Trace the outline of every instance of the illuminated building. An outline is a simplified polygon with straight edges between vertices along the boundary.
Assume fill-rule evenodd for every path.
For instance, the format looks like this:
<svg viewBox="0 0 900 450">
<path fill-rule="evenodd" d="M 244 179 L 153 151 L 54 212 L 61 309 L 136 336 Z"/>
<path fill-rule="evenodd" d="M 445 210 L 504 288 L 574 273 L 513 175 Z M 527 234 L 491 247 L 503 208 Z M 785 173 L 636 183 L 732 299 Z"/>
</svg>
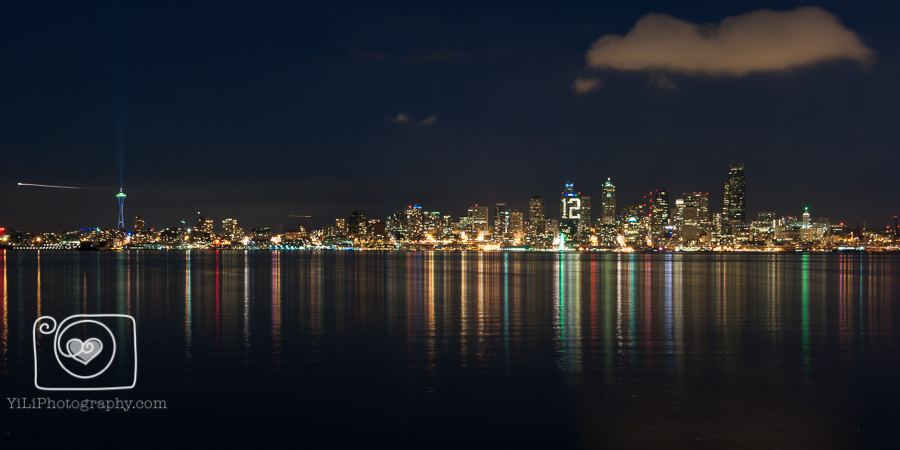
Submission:
<svg viewBox="0 0 900 450">
<path fill-rule="evenodd" d="M 195 232 L 200 233 L 211 235 L 214 233 L 214 224 L 213 219 L 209 218 L 204 218 L 203 216 L 199 216 L 195 229 Z"/>
<path fill-rule="evenodd" d="M 775 212 L 759 212 L 757 215 L 757 219 L 754 223 L 754 235 L 756 240 L 768 240 L 774 238 L 775 230 L 776 215 Z"/>
<path fill-rule="evenodd" d="M 545 207 L 543 198 L 539 195 L 534 195 L 529 201 L 529 221 L 531 225 L 530 228 L 532 229 L 531 236 L 540 236 L 545 234 L 547 226 L 547 219 L 545 213 Z"/>
<path fill-rule="evenodd" d="M 471 231 L 481 234 L 485 234 L 488 229 L 488 213 L 489 208 L 486 206 L 480 206 L 476 205 L 468 209 L 468 220 Z"/>
<path fill-rule="evenodd" d="M 657 190 L 652 193 L 650 201 L 650 222 L 652 239 L 657 240 L 663 238 L 666 233 L 665 227 L 669 224 L 669 202 L 668 198 L 669 190 Z"/>
<path fill-rule="evenodd" d="M 524 222 L 523 215 L 520 211 L 516 209 L 511 212 L 509 216 L 509 233 L 511 233 L 514 239 L 522 239 L 524 236 Z"/>
<path fill-rule="evenodd" d="M 444 215 L 442 219 L 442 231 L 441 235 L 445 237 L 450 236 L 454 233 L 454 226 L 451 215 Z"/>
<path fill-rule="evenodd" d="M 807 207 L 804 207 L 803 222 L 800 235 L 800 241 L 816 243 L 822 240 L 828 227 L 828 219 L 824 218 L 818 218 L 814 221 L 811 221 L 811 217 Z"/>
<path fill-rule="evenodd" d="M 368 223 L 366 211 L 353 211 L 348 222 L 348 226 L 349 236 L 354 237 L 365 237 L 368 233 L 367 227 Z"/>
<path fill-rule="evenodd" d="M 494 228 L 494 234 L 497 236 L 502 237 L 509 233 L 509 229 L 510 213 L 505 203 L 497 203 L 495 211 Z"/>
<path fill-rule="evenodd" d="M 708 203 L 708 193 L 695 192 L 691 193 L 684 193 L 685 197 L 681 210 L 681 224 L 679 234 L 682 239 L 682 243 L 692 246 L 708 239 L 707 233 L 709 226 Z"/>
<path fill-rule="evenodd" d="M 722 231 L 723 235 L 732 235 L 732 225 L 737 225 L 744 224 L 746 219 L 746 194 L 744 172 L 744 164 L 731 164 L 729 168 L 729 179 L 725 184 L 723 190 Z"/>
<path fill-rule="evenodd" d="M 559 227 L 559 232 L 565 235 L 565 242 L 577 242 L 581 228 L 582 210 L 582 200 L 579 192 L 575 192 L 573 183 L 566 183 L 563 192 L 561 192 L 560 201 L 561 209 Z"/>
<path fill-rule="evenodd" d="M 386 236 L 386 223 L 381 221 L 377 219 L 371 219 L 368 224 L 368 229 L 373 236 L 382 237 Z"/>
<path fill-rule="evenodd" d="M 592 224 L 591 201 L 591 196 L 581 196 L 581 218 L 579 228 L 579 233 L 582 243 L 589 242 L 591 232 Z"/>
<path fill-rule="evenodd" d="M 243 238 L 243 229 L 239 227 L 237 221 L 231 218 L 223 220 L 223 224 L 224 238 L 233 242 L 241 241 Z"/>
<path fill-rule="evenodd" d="M 426 236 L 430 236 L 435 239 L 441 238 L 443 234 L 442 218 L 439 211 L 433 211 L 431 212 L 422 212 L 423 230 Z"/>
<path fill-rule="evenodd" d="M 334 225 L 336 233 L 339 235 L 346 235 L 347 233 L 346 224 L 346 220 L 342 218 L 336 218 L 335 221 L 335 225 Z"/>
<path fill-rule="evenodd" d="M 644 205 L 626 205 L 622 210 L 623 229 L 626 245 L 632 248 L 642 248 L 646 246 L 646 238 L 647 236 L 646 229 L 643 224 L 644 212 Z"/>
<path fill-rule="evenodd" d="M 605 247 L 617 247 L 617 242 L 618 232 L 616 224 L 611 224 L 601 223 L 597 230 L 598 244 Z"/>
<path fill-rule="evenodd" d="M 272 232 L 270 227 L 254 227 L 250 229 L 250 234 L 249 239 L 255 244 L 260 245 L 268 245 L 271 241 L 272 236 Z"/>
<path fill-rule="evenodd" d="M 136 216 L 134 220 L 134 232 L 137 233 L 142 233 L 146 230 L 145 221 L 143 216 Z"/>
<path fill-rule="evenodd" d="M 387 228 L 395 239 L 402 240 L 418 241 L 425 237 L 424 219 L 421 206 L 410 206 L 403 210 L 399 210 L 393 215 Z"/>
<path fill-rule="evenodd" d="M 601 203 L 601 217 L 600 219 L 603 224 L 615 224 L 617 220 L 616 211 L 616 195 L 615 186 L 611 183 L 611 179 L 609 177 L 605 183 L 604 182 Z"/>
<path fill-rule="evenodd" d="M 680 237 L 683 231 L 684 219 L 684 199 L 680 198 L 675 200 L 675 206 L 672 218 L 672 221 L 675 226 L 675 231 Z"/>
</svg>

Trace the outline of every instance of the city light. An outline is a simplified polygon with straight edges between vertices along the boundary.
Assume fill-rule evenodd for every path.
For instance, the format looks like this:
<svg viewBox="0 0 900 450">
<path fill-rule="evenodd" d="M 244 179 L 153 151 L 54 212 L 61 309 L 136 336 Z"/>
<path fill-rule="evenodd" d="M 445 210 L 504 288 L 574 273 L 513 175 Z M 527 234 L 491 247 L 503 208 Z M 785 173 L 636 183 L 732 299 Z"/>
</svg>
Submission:
<svg viewBox="0 0 900 450">
<path fill-rule="evenodd" d="M 745 165 L 730 164 L 721 211 L 717 213 L 709 203 L 709 192 L 681 193 L 682 198 L 671 198 L 668 190 L 649 191 L 641 204 L 618 205 L 615 185 L 609 176 L 603 184 L 599 201 L 592 206 L 591 197 L 575 190 L 575 183 L 566 182 L 559 196 L 559 219 L 547 217 L 543 196 L 537 195 L 528 199 L 528 209 L 523 212 L 499 201 L 493 207 L 476 204 L 457 217 L 410 204 L 383 219 L 370 218 L 366 211 L 354 211 L 347 217 L 335 218 L 332 225 L 311 228 L 298 224 L 296 229 L 253 227 L 246 231 L 232 218 L 221 220 L 221 230 L 216 230 L 214 219 L 198 215 L 195 227 L 181 220 L 178 228 L 148 228 L 143 216 L 134 217 L 134 230 L 125 230 L 123 202 L 126 196 L 121 188 L 117 193 L 119 220 L 116 229 L 85 228 L 69 232 L 36 234 L 25 232 L 9 234 L 6 228 L 0 228 L 3 247 L 22 247 L 114 250 L 121 249 L 209 248 L 386 250 L 571 251 L 655 252 L 736 251 L 900 251 L 900 237 L 896 226 L 875 227 L 834 225 L 826 218 L 812 216 L 809 206 L 803 206 L 799 215 L 778 217 L 774 212 L 759 212 L 753 221 L 747 218 L 744 173 Z M 69 186 L 39 185 L 43 187 L 76 188 Z M 290 215 L 306 219 L 310 215 Z"/>
</svg>

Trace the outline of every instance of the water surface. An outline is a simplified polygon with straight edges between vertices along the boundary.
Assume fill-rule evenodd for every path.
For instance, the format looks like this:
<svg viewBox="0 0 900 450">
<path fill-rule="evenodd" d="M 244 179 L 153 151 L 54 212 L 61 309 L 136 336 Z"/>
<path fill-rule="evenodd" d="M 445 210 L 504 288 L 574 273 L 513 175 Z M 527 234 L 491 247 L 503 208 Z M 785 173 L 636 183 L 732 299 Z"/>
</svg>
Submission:
<svg viewBox="0 0 900 450">
<path fill-rule="evenodd" d="M 653 254 L 195 251 L 65 252 L 0 250 L 2 311 L 0 380 L 6 397 L 165 399 L 166 411 L 101 412 L 5 410 L 2 433 L 20 442 L 75 433 L 103 424 L 103 433 L 90 433 L 92 440 L 103 442 L 262 443 L 294 438 L 298 446 L 337 447 L 388 442 L 399 447 L 744 448 L 881 448 L 896 445 L 891 417 L 900 398 L 897 335 L 900 294 L 900 256 L 869 254 Z M 140 364 L 134 390 L 100 393 L 42 392 L 34 388 L 32 329 L 36 317 L 101 313 L 134 315 Z M 111 366 L 112 375 L 128 372 L 127 362 Z"/>
</svg>

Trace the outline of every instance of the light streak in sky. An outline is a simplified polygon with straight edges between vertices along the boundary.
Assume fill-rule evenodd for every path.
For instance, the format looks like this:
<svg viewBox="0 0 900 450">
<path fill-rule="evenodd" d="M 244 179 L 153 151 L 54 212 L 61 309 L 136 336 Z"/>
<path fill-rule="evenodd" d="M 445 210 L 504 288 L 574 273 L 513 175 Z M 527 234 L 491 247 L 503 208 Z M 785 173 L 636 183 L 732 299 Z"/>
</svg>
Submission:
<svg viewBox="0 0 900 450">
<path fill-rule="evenodd" d="M 113 189 L 115 188 L 101 187 L 76 187 L 70 186 L 48 185 L 41 184 L 23 183 L 17 183 L 18 186 L 23 186 L 40 187 L 49 188 L 72 189 Z"/>
</svg>

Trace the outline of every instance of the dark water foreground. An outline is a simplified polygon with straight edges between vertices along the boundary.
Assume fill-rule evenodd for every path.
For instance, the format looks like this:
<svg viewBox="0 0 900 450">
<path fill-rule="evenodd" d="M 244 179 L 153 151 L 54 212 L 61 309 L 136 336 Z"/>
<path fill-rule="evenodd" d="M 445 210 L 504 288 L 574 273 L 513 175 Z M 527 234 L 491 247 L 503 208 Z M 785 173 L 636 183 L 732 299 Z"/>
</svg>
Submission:
<svg viewBox="0 0 900 450">
<path fill-rule="evenodd" d="M 0 250 L 0 293 L 2 297 L 0 383 L 6 399 L 97 400 L 164 400 L 167 409 L 92 411 L 12 408 L 4 401 L 0 440 L 33 447 L 51 441 L 124 447 L 174 445 L 275 445 L 302 448 L 381 447 L 524 448 L 898 448 L 900 424 L 894 418 L 900 405 L 900 257 L 888 255 L 580 254 L 198 251 L 92 253 Z M 101 335 L 118 343 L 115 358 L 104 352 L 88 365 L 54 357 L 51 334 L 33 332 L 36 317 L 102 313 L 133 315 L 136 326 L 113 319 L 108 336 L 87 323 L 69 329 L 84 339 Z M 39 360 L 39 382 L 51 386 L 93 386 L 130 381 L 138 361 L 135 389 L 112 391 L 42 391 L 35 388 L 35 353 Z M 59 370 L 63 363 L 79 374 L 108 359 L 110 366 L 100 379 L 79 380 Z M 137 358 L 127 352 L 137 336 Z"/>
</svg>

